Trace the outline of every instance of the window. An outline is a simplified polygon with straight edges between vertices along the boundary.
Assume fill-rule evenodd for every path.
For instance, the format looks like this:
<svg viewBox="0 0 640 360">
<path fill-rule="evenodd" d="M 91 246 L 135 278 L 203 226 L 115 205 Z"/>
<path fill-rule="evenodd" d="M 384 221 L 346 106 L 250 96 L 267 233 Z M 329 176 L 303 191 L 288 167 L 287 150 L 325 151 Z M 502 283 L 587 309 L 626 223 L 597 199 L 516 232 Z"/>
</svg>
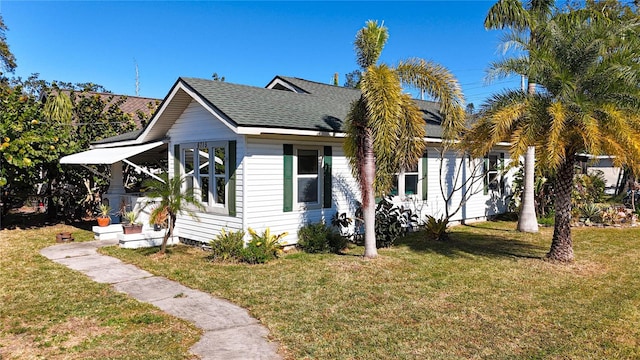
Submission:
<svg viewBox="0 0 640 360">
<path fill-rule="evenodd" d="M 403 172 L 399 172 L 394 175 L 392 188 L 390 194 L 394 196 L 401 195 L 406 196 L 419 194 L 419 166 L 417 163 L 415 166 Z"/>
<path fill-rule="evenodd" d="M 484 193 L 487 194 L 488 190 L 495 191 L 501 191 L 501 185 L 500 168 L 502 167 L 503 153 L 499 156 L 495 154 L 489 154 L 485 159 L 485 172 L 484 185 L 485 189 Z"/>
<path fill-rule="evenodd" d="M 320 162 L 319 151 L 316 149 L 297 149 L 296 156 L 296 169 L 297 203 L 315 204 L 319 203 L 320 195 L 320 177 L 319 166 Z"/>
<path fill-rule="evenodd" d="M 183 165 L 185 180 L 185 185 L 187 189 L 193 189 L 194 193 L 205 206 L 225 206 L 227 195 L 228 172 L 227 165 L 227 148 L 226 143 L 204 142 L 200 142 L 196 144 L 191 144 L 181 145 L 181 161 Z"/>
</svg>

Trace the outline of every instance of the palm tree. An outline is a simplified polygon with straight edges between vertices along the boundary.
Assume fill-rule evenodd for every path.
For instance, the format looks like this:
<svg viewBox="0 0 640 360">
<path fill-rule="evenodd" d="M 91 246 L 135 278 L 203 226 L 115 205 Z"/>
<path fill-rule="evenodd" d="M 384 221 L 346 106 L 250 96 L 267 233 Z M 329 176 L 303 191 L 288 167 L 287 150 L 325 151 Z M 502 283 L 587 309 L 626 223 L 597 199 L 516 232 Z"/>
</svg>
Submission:
<svg viewBox="0 0 640 360">
<path fill-rule="evenodd" d="M 640 155 L 640 92 L 637 86 L 640 67 L 637 62 L 638 40 L 636 24 L 618 19 L 605 20 L 587 9 L 555 13 L 540 33 L 539 41 L 543 46 L 534 47 L 529 43 L 529 59 L 512 60 L 512 65 L 516 67 L 519 60 L 524 67 L 526 62 L 537 64 L 533 75 L 543 91 L 532 95 L 517 91 L 509 91 L 495 95 L 482 107 L 479 120 L 474 126 L 467 139 L 475 155 L 484 154 L 497 142 L 507 140 L 511 143 L 510 155 L 514 158 L 522 156 L 529 145 L 537 145 L 541 155 L 539 165 L 554 172 L 555 225 L 551 247 L 547 255 L 549 259 L 568 262 L 574 258 L 571 234 L 571 193 L 573 181 L 575 156 L 579 153 L 615 155 L 616 165 L 627 164 L 637 168 Z M 482 142 L 472 141 L 473 136 L 481 138 Z"/>
<path fill-rule="evenodd" d="M 192 189 L 183 190 L 184 178 L 176 176 L 171 178 L 165 172 L 158 177 L 162 180 L 152 179 L 148 179 L 143 182 L 142 186 L 145 196 L 153 199 L 159 197 L 160 201 L 151 213 L 150 217 L 151 223 L 165 211 L 168 216 L 169 223 L 165 233 L 159 254 L 164 254 L 166 250 L 166 245 L 168 240 L 173 234 L 178 213 L 179 214 L 185 213 L 195 218 L 198 218 L 192 208 L 203 210 L 204 206 L 199 201 Z"/>
<path fill-rule="evenodd" d="M 346 138 L 344 147 L 354 175 L 361 187 L 363 216 L 365 228 L 365 257 L 372 258 L 377 256 L 375 236 L 375 194 L 382 194 L 390 189 L 394 172 L 414 166 L 424 151 L 425 124 L 420 110 L 408 94 L 403 93 L 402 84 L 423 90 L 440 102 L 446 136 L 454 134 L 464 125 L 464 112 L 462 95 L 457 81 L 446 69 L 437 64 L 420 59 L 411 59 L 399 62 L 396 67 L 377 63 L 388 36 L 387 29 L 371 19 L 357 34 L 355 44 L 358 65 L 363 69 L 359 86 L 362 93 L 360 99 L 354 102 L 346 119 Z"/>
<path fill-rule="evenodd" d="M 490 9 L 485 19 L 484 25 L 486 29 L 502 29 L 506 27 L 518 32 L 529 31 L 529 40 L 532 46 L 537 46 L 540 26 L 546 23 L 550 15 L 554 4 L 554 0 L 533 0 L 527 3 L 526 8 L 520 0 L 499 0 Z M 529 146 L 525 158 L 525 167 L 524 171 L 525 177 L 522 200 L 517 229 L 523 232 L 538 232 L 538 225 L 535 211 L 534 190 L 534 178 L 535 146 Z M 528 92 L 532 95 L 535 91 L 536 83 L 529 78 Z M 521 75 L 529 75 L 522 72 Z"/>
</svg>

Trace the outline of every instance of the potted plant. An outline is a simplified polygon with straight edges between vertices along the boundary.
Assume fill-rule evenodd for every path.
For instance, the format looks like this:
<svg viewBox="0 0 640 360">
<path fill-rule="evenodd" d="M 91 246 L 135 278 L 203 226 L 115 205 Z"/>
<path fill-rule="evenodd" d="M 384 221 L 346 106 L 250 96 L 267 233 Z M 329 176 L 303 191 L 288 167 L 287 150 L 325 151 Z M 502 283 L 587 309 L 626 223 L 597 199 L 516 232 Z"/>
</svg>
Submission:
<svg viewBox="0 0 640 360">
<path fill-rule="evenodd" d="M 142 224 L 136 221 L 137 219 L 137 215 L 135 211 L 123 212 L 123 216 L 127 223 L 122 224 L 124 234 L 134 234 L 141 233 L 142 229 Z"/>
<path fill-rule="evenodd" d="M 111 207 L 108 205 L 103 203 L 98 206 L 98 214 L 97 221 L 99 226 L 104 227 L 108 226 L 110 223 L 110 217 Z"/>
</svg>

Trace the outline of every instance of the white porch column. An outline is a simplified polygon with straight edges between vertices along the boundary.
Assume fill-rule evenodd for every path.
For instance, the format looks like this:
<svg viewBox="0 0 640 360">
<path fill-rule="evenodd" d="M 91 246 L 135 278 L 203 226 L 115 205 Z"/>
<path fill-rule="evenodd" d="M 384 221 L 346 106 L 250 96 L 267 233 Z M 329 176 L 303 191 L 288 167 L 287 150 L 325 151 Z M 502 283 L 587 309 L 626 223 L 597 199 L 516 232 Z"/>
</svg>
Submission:
<svg viewBox="0 0 640 360">
<path fill-rule="evenodd" d="M 103 199 L 108 199 L 110 207 L 112 208 L 112 213 L 115 214 L 120 211 L 120 207 L 123 200 L 122 196 L 126 194 L 124 186 L 123 177 L 123 170 L 122 161 L 118 161 L 110 165 L 111 176 L 110 179 L 110 183 L 109 187 L 103 197 Z M 112 223 L 114 219 L 112 216 Z"/>
</svg>

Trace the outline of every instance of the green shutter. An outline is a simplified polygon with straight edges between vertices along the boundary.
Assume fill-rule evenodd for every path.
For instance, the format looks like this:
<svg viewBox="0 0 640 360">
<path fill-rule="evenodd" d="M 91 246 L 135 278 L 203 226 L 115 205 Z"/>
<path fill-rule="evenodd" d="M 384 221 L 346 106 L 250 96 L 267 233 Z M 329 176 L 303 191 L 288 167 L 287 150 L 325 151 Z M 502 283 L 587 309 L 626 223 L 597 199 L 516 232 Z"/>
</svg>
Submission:
<svg viewBox="0 0 640 360">
<path fill-rule="evenodd" d="M 283 182 L 284 180 L 283 188 L 284 192 L 283 197 L 283 212 L 291 212 L 293 208 L 293 144 L 283 144 L 283 163 L 284 167 Z"/>
<path fill-rule="evenodd" d="M 488 156 L 484 158 L 483 180 L 483 185 L 484 189 L 483 190 L 483 194 L 487 196 L 489 188 L 488 180 L 489 164 L 489 160 Z"/>
<path fill-rule="evenodd" d="M 505 182 L 504 177 L 505 155 L 504 153 L 500 153 L 500 170 L 499 168 L 500 174 L 500 193 L 503 194 L 505 193 Z"/>
<path fill-rule="evenodd" d="M 422 200 L 427 200 L 428 198 L 428 154 L 426 149 L 421 159 L 421 166 L 422 164 L 421 172 L 421 176 L 422 184 L 421 188 L 422 192 Z"/>
<path fill-rule="evenodd" d="M 237 166 L 236 151 L 236 141 L 229 141 L 228 146 L 228 165 L 230 166 L 229 170 L 228 191 L 228 212 L 229 216 L 236 217 L 236 170 Z"/>
<path fill-rule="evenodd" d="M 323 167 L 323 208 L 332 208 L 332 146 L 324 146 Z"/>
<path fill-rule="evenodd" d="M 174 146 L 174 165 L 173 163 L 174 169 L 174 177 L 180 177 L 181 158 L 180 153 L 180 147 L 177 143 Z"/>
</svg>

